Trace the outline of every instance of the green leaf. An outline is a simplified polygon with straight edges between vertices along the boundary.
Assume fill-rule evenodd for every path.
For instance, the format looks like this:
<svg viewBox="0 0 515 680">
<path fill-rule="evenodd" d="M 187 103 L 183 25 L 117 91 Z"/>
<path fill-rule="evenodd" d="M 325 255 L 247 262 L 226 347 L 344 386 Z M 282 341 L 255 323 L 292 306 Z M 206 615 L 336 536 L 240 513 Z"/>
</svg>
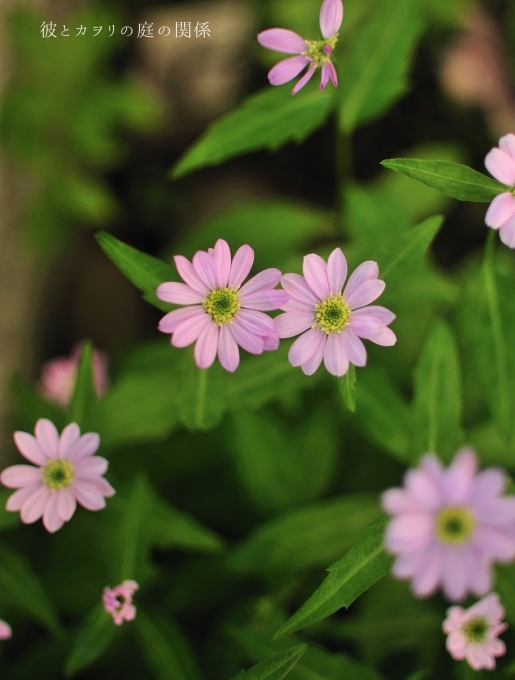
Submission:
<svg viewBox="0 0 515 680">
<path fill-rule="evenodd" d="M 380 278 L 386 282 L 388 295 L 417 271 L 428 249 L 442 225 L 443 217 L 439 215 L 435 215 L 403 233 L 399 236 L 384 243 L 378 250 L 374 257 L 380 265 Z"/>
<path fill-rule="evenodd" d="M 217 362 L 207 369 L 199 369 L 191 357 L 187 356 L 183 368 L 177 406 L 180 419 L 189 430 L 207 430 L 218 424 L 224 413 L 226 405 L 226 394 L 228 377 L 227 373 Z"/>
<path fill-rule="evenodd" d="M 75 422 L 80 426 L 83 431 L 88 429 L 91 416 L 91 410 L 96 398 L 93 380 L 93 348 L 90 341 L 85 341 L 82 345 L 78 362 L 74 388 L 69 407 L 68 413 L 70 422 Z"/>
<path fill-rule="evenodd" d="M 149 539 L 148 526 L 148 500 L 149 496 L 147 483 L 143 476 L 139 475 L 135 479 L 132 485 L 128 506 L 122 518 L 121 536 L 123 537 L 122 546 L 122 552 L 120 564 L 120 582 L 126 579 L 140 580 L 146 558 Z"/>
<path fill-rule="evenodd" d="M 495 589 L 498 593 L 506 613 L 506 617 L 511 627 L 515 625 L 515 564 L 501 564 L 496 566 L 496 582 Z"/>
<path fill-rule="evenodd" d="M 426 669 L 427 670 L 423 670 L 417 671 L 409 675 L 406 680 L 424 680 L 429 677 L 429 675 L 430 671 Z"/>
<path fill-rule="evenodd" d="M 421 455 L 428 452 L 435 453 L 445 461 L 450 461 L 461 443 L 462 435 L 460 427 L 462 407 L 461 380 L 457 345 L 451 329 L 441 321 L 437 320 L 431 329 L 414 372 L 414 399 L 412 407 L 412 431 L 411 460 L 416 463 Z"/>
<path fill-rule="evenodd" d="M 344 402 L 348 409 L 353 413 L 356 411 L 356 373 L 354 365 L 350 364 L 347 372 L 339 381 L 340 391 Z"/>
<path fill-rule="evenodd" d="M 384 550 L 383 537 L 388 518 L 382 515 L 369 524 L 362 539 L 348 551 L 344 557 L 330 567 L 329 574 L 321 585 L 293 616 L 278 630 L 273 639 L 286 636 L 307 626 L 329 616 L 341 608 L 350 606 L 357 598 L 390 570 L 393 560 Z"/>
<path fill-rule="evenodd" d="M 416 0 L 397 0 L 393 3 L 384 0 L 370 13 L 371 19 L 365 28 L 355 31 L 347 53 L 341 63 L 339 91 L 341 128 L 348 133 L 359 125 L 369 121 L 380 114 L 406 91 L 408 83 L 407 76 L 412 54 L 422 30 L 422 24 L 420 16 L 420 2 Z"/>
<path fill-rule="evenodd" d="M 355 420 L 359 426 L 362 433 L 366 438 L 403 462 L 407 462 L 409 449 L 409 408 L 402 396 L 394 386 L 385 372 L 368 366 L 360 377 L 360 384 L 357 396 L 357 406 Z"/>
<path fill-rule="evenodd" d="M 305 643 L 279 653 L 270 658 L 260 662 L 247 671 L 242 670 L 231 679 L 233 680 L 282 680 L 297 663 L 308 647 Z"/>
<path fill-rule="evenodd" d="M 323 125 L 334 105 L 335 100 L 333 91 L 327 90 L 323 92 L 309 88 L 292 98 L 289 88 L 279 88 L 271 87 L 257 93 L 246 100 L 241 107 L 214 122 L 205 133 L 186 153 L 179 161 L 172 171 L 172 178 L 178 178 L 202 167 L 216 165 L 236 156 L 263 148 L 274 151 L 290 141 L 301 142 L 312 132 Z"/>
<path fill-rule="evenodd" d="M 169 618 L 155 615 L 151 619 L 139 609 L 135 622 L 135 626 L 141 650 L 154 674 L 160 680 L 201 680 L 202 676 L 196 662 L 193 657 L 186 640 L 176 625 L 171 622 Z"/>
<path fill-rule="evenodd" d="M 105 610 L 100 602 L 92 611 L 88 617 L 84 626 L 78 635 L 73 644 L 65 665 L 64 674 L 68 677 L 85 668 L 99 658 L 107 648 L 111 642 L 115 631 L 115 625 L 111 617 Z"/>
<path fill-rule="evenodd" d="M 18 526 L 20 523 L 20 518 L 19 513 L 11 512 L 5 510 L 6 503 L 9 497 L 13 493 L 12 489 L 0 489 L 0 532 Z"/>
<path fill-rule="evenodd" d="M 355 494 L 312 504 L 279 517 L 261 526 L 247 539 L 237 547 L 229 562 L 234 569 L 247 572 L 262 571 L 277 571 L 283 573 L 296 573 L 313 566 L 324 566 L 358 541 L 365 527 L 378 514 L 377 498 L 368 494 Z"/>
<path fill-rule="evenodd" d="M 12 549 L 5 546 L 0 546 L 0 602 L 10 605 L 25 612 L 48 628 L 52 633 L 60 633 L 60 626 L 54 608 L 37 576 L 24 558 Z"/>
<path fill-rule="evenodd" d="M 164 282 L 177 280 L 175 268 L 120 241 L 106 232 L 98 232 L 95 237 L 104 252 L 124 275 L 142 292 L 145 300 L 159 309 L 166 312 L 172 309 L 171 305 L 158 299 L 155 293 L 158 286 Z"/>
<path fill-rule="evenodd" d="M 493 179 L 464 165 L 442 160 L 424 160 L 403 158 L 405 159 L 390 159 L 382 161 L 382 165 L 388 168 L 404 174 L 437 190 L 450 197 L 465 201 L 478 202 L 490 202 L 499 194 L 511 189 Z"/>
</svg>

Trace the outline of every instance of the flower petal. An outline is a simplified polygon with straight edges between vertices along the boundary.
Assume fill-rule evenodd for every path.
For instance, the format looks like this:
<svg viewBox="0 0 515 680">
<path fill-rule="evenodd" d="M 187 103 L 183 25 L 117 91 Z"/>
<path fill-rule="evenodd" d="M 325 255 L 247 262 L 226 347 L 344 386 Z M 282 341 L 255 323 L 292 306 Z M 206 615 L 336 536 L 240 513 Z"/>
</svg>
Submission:
<svg viewBox="0 0 515 680">
<path fill-rule="evenodd" d="M 304 87 L 314 74 L 317 68 L 311 65 L 310 67 L 294 87 L 292 91 L 292 95 L 296 94 Z"/>
<path fill-rule="evenodd" d="M 105 478 L 102 477 L 98 478 L 93 478 L 89 480 L 90 484 L 94 486 L 104 497 L 111 497 L 115 495 L 116 491 Z"/>
<path fill-rule="evenodd" d="M 101 509 L 105 507 L 105 502 L 104 497 L 96 485 L 88 481 L 76 480 L 71 488 L 78 502 L 85 508 L 92 511 Z"/>
<path fill-rule="evenodd" d="M 57 512 L 60 518 L 65 522 L 70 520 L 74 513 L 76 508 L 76 499 L 71 489 L 63 489 L 56 494 L 57 498 Z"/>
<path fill-rule="evenodd" d="M 218 343 L 218 356 L 220 363 L 224 369 L 230 372 L 234 372 L 238 368 L 240 360 L 238 344 L 237 343 L 233 336 L 231 326 L 227 324 L 227 325 L 221 327 Z"/>
<path fill-rule="evenodd" d="M 347 373 L 349 366 L 349 359 L 344 339 L 342 334 L 330 334 L 328 336 L 324 352 L 324 364 L 329 373 L 337 377 L 341 377 Z"/>
<path fill-rule="evenodd" d="M 307 49 L 307 44 L 301 36 L 291 30 L 278 28 L 273 28 L 260 32 L 257 37 L 259 43 L 265 48 L 280 52 L 292 54 L 299 54 Z"/>
<path fill-rule="evenodd" d="M 161 332 L 166 333 L 174 333 L 178 326 L 183 322 L 196 316 L 205 314 L 204 308 L 200 305 L 191 305 L 189 306 L 180 308 L 172 311 L 165 315 L 160 321 L 158 327 Z"/>
<path fill-rule="evenodd" d="M 469 501 L 473 488 L 473 484 L 478 465 L 477 457 L 474 451 L 469 448 L 462 448 L 455 456 L 451 464 L 444 473 L 443 486 L 446 503 L 455 506 L 463 505 Z"/>
<path fill-rule="evenodd" d="M 508 154 L 496 147 L 495 146 L 487 155 L 485 159 L 485 165 L 492 176 L 500 182 L 509 186 L 515 186 L 515 161 Z"/>
<path fill-rule="evenodd" d="M 194 355 L 198 368 L 205 369 L 211 366 L 216 358 L 218 343 L 219 327 L 214 323 L 208 323 L 208 324 L 201 333 L 195 345 Z"/>
<path fill-rule="evenodd" d="M 319 90 L 323 91 L 327 85 L 329 81 L 329 73 L 328 64 L 324 64 L 321 69 L 321 78 Z"/>
<path fill-rule="evenodd" d="M 43 514 L 46 504 L 50 497 L 51 491 L 46 486 L 41 485 L 34 491 L 32 495 L 28 497 L 21 508 L 20 516 L 23 523 L 29 524 L 38 520 Z"/>
<path fill-rule="evenodd" d="M 317 328 L 311 329 L 301 335 L 292 345 L 289 351 L 288 357 L 291 364 L 294 367 L 303 365 L 310 359 L 318 348 L 320 343 L 320 335 L 325 335 Z"/>
<path fill-rule="evenodd" d="M 396 344 L 397 338 L 394 332 L 390 329 L 385 326 L 380 326 L 376 331 L 372 331 L 365 335 L 364 333 L 359 333 L 360 337 L 367 339 L 381 346 L 392 346 Z"/>
<path fill-rule="evenodd" d="M 379 274 L 379 268 L 376 262 L 372 261 L 366 261 L 359 265 L 351 275 L 343 292 L 344 297 L 347 299 L 363 282 L 375 279 L 377 279 Z"/>
<path fill-rule="evenodd" d="M 309 61 L 305 56 L 295 56 L 280 61 L 268 72 L 268 79 L 271 85 L 278 86 L 290 81 L 294 78 L 305 68 Z"/>
<path fill-rule="evenodd" d="M 367 361 L 367 353 L 364 345 L 360 339 L 351 331 L 349 329 L 345 329 L 342 333 L 343 342 L 350 362 L 356 366 L 361 367 L 365 366 Z"/>
<path fill-rule="evenodd" d="M 508 134 L 500 139 L 499 146 L 502 151 L 509 155 L 511 159 L 515 161 L 515 135 L 511 134 Z"/>
<path fill-rule="evenodd" d="M 342 22 L 344 11 L 342 0 L 324 0 L 321 7 L 319 18 L 321 32 L 324 38 L 329 38 L 337 34 Z"/>
<path fill-rule="evenodd" d="M 19 511 L 25 502 L 42 484 L 38 483 L 33 485 L 23 487 L 19 489 L 9 496 L 6 504 L 5 509 L 10 512 Z"/>
<path fill-rule="evenodd" d="M 102 476 L 108 469 L 108 461 L 104 458 L 100 456 L 93 456 L 80 460 L 75 467 L 76 476 L 77 478 Z"/>
<path fill-rule="evenodd" d="M 193 257 L 192 263 L 195 271 L 204 284 L 211 290 L 216 289 L 217 287 L 217 272 L 213 254 L 203 251 L 197 251 Z"/>
<path fill-rule="evenodd" d="M 239 288 L 251 270 L 254 260 L 254 251 L 249 245 L 242 245 L 236 252 L 232 261 L 228 284 L 228 288 Z"/>
<path fill-rule="evenodd" d="M 327 264 L 327 276 L 329 285 L 330 293 L 335 294 L 341 292 L 347 276 L 348 268 L 346 259 L 341 249 L 337 247 L 329 256 Z"/>
<path fill-rule="evenodd" d="M 240 297 L 241 303 L 243 307 L 254 310 L 269 311 L 280 309 L 289 300 L 289 296 L 284 290 L 266 289 L 264 290 L 260 290 Z"/>
<path fill-rule="evenodd" d="M 417 570 L 414 574 L 412 584 L 412 589 L 416 596 L 421 597 L 427 597 L 433 593 L 439 585 L 441 576 L 444 553 L 443 549 L 438 545 L 434 545 L 430 550 L 426 551 L 423 558 L 417 566 Z"/>
<path fill-rule="evenodd" d="M 384 281 L 377 279 L 366 281 L 356 288 L 353 291 L 350 296 L 345 296 L 347 303 L 352 310 L 361 307 L 365 306 L 379 297 L 385 289 L 385 285 Z"/>
<path fill-rule="evenodd" d="M 86 433 L 80 437 L 79 441 L 76 443 L 68 455 L 68 460 L 73 463 L 75 463 L 80 460 L 95 453 L 98 449 L 100 445 L 100 436 L 96 433 Z"/>
<path fill-rule="evenodd" d="M 200 304 L 204 298 L 204 295 L 190 287 L 186 284 L 178 282 L 166 282 L 159 285 L 156 291 L 157 297 L 162 300 L 174 304 L 178 304 L 191 305 Z"/>
<path fill-rule="evenodd" d="M 312 356 L 305 362 L 301 366 L 302 370 L 304 374 L 309 376 L 314 374 L 318 369 L 323 359 L 327 338 L 326 334 L 319 332 L 317 340 L 318 344 Z"/>
<path fill-rule="evenodd" d="M 313 325 L 314 321 L 313 313 L 299 312 L 287 312 L 274 318 L 275 325 L 280 338 L 287 338 L 295 336 L 309 329 Z"/>
<path fill-rule="evenodd" d="M 278 335 L 279 334 L 276 333 L 263 337 L 264 343 L 264 351 L 274 351 L 278 349 L 280 344 L 280 340 Z"/>
<path fill-rule="evenodd" d="M 194 290 L 200 293 L 204 296 L 209 293 L 209 289 L 196 273 L 192 263 L 183 256 L 178 255 L 173 258 L 178 272 L 184 282 Z"/>
<path fill-rule="evenodd" d="M 236 317 L 231 327 L 232 336 L 237 343 L 245 350 L 252 354 L 261 354 L 264 350 L 264 338 L 251 332 L 239 321 L 238 317 Z"/>
<path fill-rule="evenodd" d="M 338 79 L 336 69 L 333 63 L 331 61 L 326 64 L 326 65 L 329 75 L 329 77 L 335 87 L 339 86 L 338 85 Z"/>
<path fill-rule="evenodd" d="M 327 273 L 327 265 L 321 257 L 315 254 L 310 254 L 304 257 L 303 266 L 303 271 L 304 277 L 307 283 L 320 301 L 328 297 L 330 291 Z"/>
<path fill-rule="evenodd" d="M 488 226 L 497 229 L 505 225 L 507 221 L 515 215 L 515 196 L 509 192 L 504 192 L 495 197 L 491 203 L 488 209 L 485 217 L 485 221 Z"/>
<path fill-rule="evenodd" d="M 58 449 L 59 435 L 55 426 L 49 419 L 42 418 L 37 421 L 35 428 L 35 435 L 40 447 L 48 458 L 56 458 Z"/>
<path fill-rule="evenodd" d="M 394 321 L 396 317 L 396 315 L 386 308 L 378 305 L 370 305 L 365 308 L 354 310 L 350 319 L 359 319 L 364 321 L 369 318 L 373 321 L 377 321 L 381 325 L 388 325 Z"/>
<path fill-rule="evenodd" d="M 4 469 L 0 476 L 0 480 L 5 487 L 12 488 L 18 488 L 36 484 L 41 482 L 42 478 L 42 472 L 40 468 L 27 465 L 15 465 Z"/>
<path fill-rule="evenodd" d="M 283 287 L 293 299 L 310 306 L 313 308 L 320 300 L 316 296 L 307 283 L 304 277 L 294 273 L 284 274 L 281 280 L 281 283 Z"/>
<path fill-rule="evenodd" d="M 231 265 L 231 255 L 228 243 L 222 239 L 218 239 L 214 248 L 214 260 L 216 269 L 217 287 L 222 288 L 226 287 L 228 282 Z"/>
<path fill-rule="evenodd" d="M 242 309 L 237 313 L 238 322 L 251 333 L 264 337 L 277 334 L 274 322 L 269 316 L 258 311 Z"/>
<path fill-rule="evenodd" d="M 174 347 L 182 348 L 187 346 L 196 341 L 204 330 L 210 325 L 216 326 L 207 313 L 195 316 L 181 323 L 176 329 L 171 337 L 171 342 Z"/>
<path fill-rule="evenodd" d="M 510 248 L 515 248 L 515 217 L 512 217 L 507 223 L 500 228 L 499 233 L 500 238 L 502 242 Z"/>
<path fill-rule="evenodd" d="M 71 423 L 64 428 L 61 434 L 58 449 L 58 457 L 62 459 L 66 459 L 72 449 L 77 443 L 80 437 L 80 429 L 77 423 Z"/>
<path fill-rule="evenodd" d="M 45 465 L 48 460 L 47 456 L 46 456 L 35 437 L 27 433 L 19 431 L 16 431 L 13 436 L 16 445 L 20 453 L 28 460 L 36 465 L 40 466 Z"/>
<path fill-rule="evenodd" d="M 59 492 L 51 494 L 45 506 L 43 517 L 43 524 L 49 533 L 54 533 L 62 527 L 65 521 L 59 516 L 57 509 L 58 500 L 59 496 Z"/>
<path fill-rule="evenodd" d="M 239 292 L 240 294 L 240 298 L 243 302 L 243 297 L 252 293 L 265 289 L 274 289 L 276 285 L 280 282 L 282 275 L 279 269 L 273 268 L 264 270 L 252 278 L 242 286 Z"/>
</svg>

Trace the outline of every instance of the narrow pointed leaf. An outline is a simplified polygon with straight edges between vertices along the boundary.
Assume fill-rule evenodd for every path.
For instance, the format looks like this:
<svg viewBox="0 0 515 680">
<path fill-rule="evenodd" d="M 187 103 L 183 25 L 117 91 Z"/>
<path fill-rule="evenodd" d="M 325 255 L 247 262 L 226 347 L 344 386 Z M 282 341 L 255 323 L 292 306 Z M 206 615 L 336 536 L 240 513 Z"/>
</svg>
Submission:
<svg viewBox="0 0 515 680">
<path fill-rule="evenodd" d="M 99 658 L 109 645 L 114 635 L 116 628 L 112 618 L 105 610 L 100 602 L 92 611 L 88 617 L 84 626 L 78 635 L 74 642 L 64 668 L 64 672 L 67 677 L 71 676 L 89 665 Z"/>
<path fill-rule="evenodd" d="M 177 281 L 178 277 L 175 268 L 120 241 L 106 232 L 98 232 L 95 237 L 104 252 L 124 275 L 142 292 L 145 300 L 162 311 L 168 312 L 172 309 L 171 305 L 158 299 L 155 293 L 156 289 L 161 283 L 169 281 Z"/>
<path fill-rule="evenodd" d="M 82 344 L 78 362 L 74 388 L 69 407 L 69 420 L 78 424 L 84 432 L 88 428 L 91 417 L 91 410 L 96 398 L 93 380 L 93 350 L 91 342 L 87 341 Z"/>
<path fill-rule="evenodd" d="M 136 580 L 140 579 L 149 543 L 148 520 L 148 499 L 147 482 L 140 474 L 133 482 L 127 510 L 122 519 L 121 535 L 123 536 L 119 582 L 128 579 Z"/>
<path fill-rule="evenodd" d="M 260 662 L 246 671 L 242 670 L 230 680 L 282 680 L 297 663 L 308 647 L 305 643 L 279 653 L 270 658 Z"/>
<path fill-rule="evenodd" d="M 300 142 L 325 122 L 335 103 L 334 94 L 329 88 L 323 92 L 309 88 L 292 98 L 289 86 L 268 88 L 250 97 L 238 108 L 212 124 L 205 133 L 186 153 L 179 161 L 172 171 L 172 178 L 178 178 L 202 167 L 216 165 L 236 156 L 260 149 L 268 149 L 274 151 L 290 141 Z"/>
<path fill-rule="evenodd" d="M 329 616 L 343 607 L 349 607 L 352 602 L 389 571 L 393 560 L 384 550 L 383 539 L 384 532 L 388 519 L 385 515 L 381 515 L 368 526 L 362 539 L 348 551 L 346 555 L 328 569 L 330 572 L 321 585 L 296 613 L 278 630 L 273 639 L 289 635 L 313 623 Z"/>
<path fill-rule="evenodd" d="M 347 408 L 353 413 L 356 411 L 356 373 L 354 365 L 350 364 L 347 372 L 339 381 L 340 392 Z"/>
<path fill-rule="evenodd" d="M 383 166 L 401 173 L 440 191 L 446 195 L 463 201 L 480 202 L 490 202 L 499 194 L 510 190 L 509 188 L 493 179 L 464 165 L 444 160 L 424 160 L 404 158 L 398 158 L 381 161 Z"/>
</svg>

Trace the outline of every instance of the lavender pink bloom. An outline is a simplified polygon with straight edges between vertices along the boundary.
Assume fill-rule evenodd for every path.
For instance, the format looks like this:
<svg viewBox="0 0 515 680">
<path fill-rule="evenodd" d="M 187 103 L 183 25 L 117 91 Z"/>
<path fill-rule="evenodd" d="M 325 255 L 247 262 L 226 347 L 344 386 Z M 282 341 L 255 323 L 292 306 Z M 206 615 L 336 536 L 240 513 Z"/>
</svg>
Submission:
<svg viewBox="0 0 515 680">
<path fill-rule="evenodd" d="M 281 271 L 271 268 L 261 272 L 242 285 L 254 262 L 254 252 L 250 246 L 245 245 L 239 248 L 232 259 L 229 247 L 226 241 L 219 239 L 214 248 L 207 251 L 197 251 L 191 263 L 184 256 L 175 256 L 174 260 L 179 273 L 185 283 L 168 282 L 160 285 L 157 290 L 157 296 L 164 301 L 185 306 L 166 314 L 159 323 L 159 330 L 165 333 L 171 333 L 171 344 L 176 347 L 185 347 L 195 342 L 194 357 L 199 368 L 207 368 L 212 365 L 217 355 L 222 366 L 233 373 L 239 365 L 239 346 L 252 354 L 260 354 L 266 350 L 278 349 L 279 340 L 273 320 L 262 311 L 276 310 L 288 300 L 288 294 L 281 290 L 273 290 L 281 278 Z"/>
<path fill-rule="evenodd" d="M 385 543 L 387 550 L 396 556 L 392 574 L 400 579 L 411 579 L 412 592 L 419 597 L 428 597 L 441 586 L 446 597 L 452 601 L 461 601 L 469 592 L 481 597 L 492 589 L 492 563 L 497 562 L 511 562 L 515 557 L 515 496 L 502 496 L 506 483 L 506 476 L 500 469 L 492 468 L 477 472 L 477 456 L 473 450 L 465 448 L 458 452 L 447 470 L 433 454 L 423 456 L 419 467 L 409 470 L 404 477 L 404 487 L 390 489 L 383 494 L 382 503 L 385 510 L 393 516 L 386 530 Z"/>
<path fill-rule="evenodd" d="M 42 393 L 48 400 L 53 401 L 65 407 L 69 404 L 73 392 L 80 353 L 80 346 L 75 346 L 70 357 L 59 357 L 47 362 L 43 366 L 40 381 L 40 389 Z M 107 358 L 104 353 L 94 349 L 93 354 L 93 379 L 96 395 L 100 396 L 104 393 L 108 385 Z"/>
<path fill-rule="evenodd" d="M 125 621 L 133 621 L 136 615 L 136 608 L 132 603 L 132 597 L 135 591 L 139 590 L 139 585 L 134 580 L 125 580 L 122 584 L 118 585 L 113 588 L 105 587 L 103 591 L 102 601 L 105 609 L 112 617 L 115 625 L 120 626 Z"/>
<path fill-rule="evenodd" d="M 500 239 L 510 248 L 515 248 L 515 135 L 509 134 L 500 139 L 499 146 L 492 149 L 486 157 L 485 164 L 491 175 L 500 182 L 509 186 L 510 190 L 499 194 L 492 202 L 487 212 L 485 219 L 487 226 L 499 230 Z"/>
<path fill-rule="evenodd" d="M 0 640 L 6 640 L 11 638 L 12 636 L 12 630 L 10 625 L 4 621 L 0 619 Z"/>
<path fill-rule="evenodd" d="M 53 533 L 62 527 L 74 514 L 77 502 L 88 510 L 99 510 L 105 507 L 104 497 L 111 497 L 116 492 L 102 476 L 106 471 L 109 463 L 104 458 L 94 455 L 100 444 L 99 434 L 93 433 L 81 434 L 77 423 L 72 423 L 65 427 L 60 435 L 52 422 L 46 419 L 38 419 L 35 428 L 35 436 L 20 431 L 14 432 L 14 440 L 19 452 L 34 465 L 15 465 L 4 469 L 0 476 L 0 480 L 6 487 L 19 489 L 7 499 L 6 510 L 13 512 L 20 511 L 21 521 L 29 525 L 43 517 L 43 523 L 48 532 Z"/>
<path fill-rule="evenodd" d="M 268 74 L 269 82 L 273 85 L 281 85 L 295 78 L 307 66 L 307 71 L 299 80 L 291 92 L 294 96 L 311 78 L 317 69 L 321 67 L 321 76 L 320 89 L 324 90 L 330 79 L 334 86 L 338 85 L 337 73 L 331 59 L 331 55 L 338 39 L 338 32 L 342 22 L 344 10 L 342 0 L 324 0 L 321 7 L 319 20 L 323 40 L 305 40 L 296 33 L 288 29 L 274 28 L 266 30 L 258 34 L 258 41 L 263 47 L 280 52 L 297 55 L 281 61 L 272 68 Z"/>
<path fill-rule="evenodd" d="M 493 670 L 496 665 L 495 658 L 504 655 L 506 651 L 505 643 L 497 638 L 508 628 L 507 624 L 502 622 L 505 614 L 504 609 L 500 604 L 499 597 L 496 593 L 491 593 L 467 609 L 457 606 L 450 607 L 447 611 L 447 617 L 442 626 L 444 631 L 448 636 L 446 642 L 447 649 L 453 658 L 457 660 L 466 659 L 470 666 L 477 671 L 483 669 Z"/>
<path fill-rule="evenodd" d="M 385 283 L 378 279 L 379 270 L 376 262 L 368 261 L 360 265 L 350 277 L 342 293 L 347 274 L 347 263 L 341 248 L 336 248 L 329 256 L 327 263 L 317 254 L 309 254 L 304 259 L 303 270 L 304 276 L 291 273 L 282 277 L 282 285 L 292 298 L 280 308 L 287 313 L 278 316 L 274 319 L 280 339 L 301 335 L 290 348 L 289 359 L 292 366 L 300 366 L 306 375 L 312 375 L 319 367 L 323 359 L 327 371 L 336 376 L 342 376 L 347 372 L 350 362 L 356 366 L 365 366 L 367 359 L 366 349 L 360 338 L 368 339 L 377 344 L 387 346 L 395 344 L 396 336 L 387 326 L 395 319 L 395 315 L 386 308 L 379 306 L 368 306 L 384 291 Z"/>
</svg>

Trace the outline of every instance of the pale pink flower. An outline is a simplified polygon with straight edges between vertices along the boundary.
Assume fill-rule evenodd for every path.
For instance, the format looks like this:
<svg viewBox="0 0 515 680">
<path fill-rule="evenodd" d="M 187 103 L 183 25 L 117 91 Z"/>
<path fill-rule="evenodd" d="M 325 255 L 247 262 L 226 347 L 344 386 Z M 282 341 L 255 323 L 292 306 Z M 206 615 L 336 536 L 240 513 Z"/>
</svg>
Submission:
<svg viewBox="0 0 515 680">
<path fill-rule="evenodd" d="M 492 589 L 492 563 L 497 562 L 511 562 L 515 557 L 515 496 L 502 496 L 506 483 L 506 476 L 501 470 L 491 467 L 477 473 L 477 456 L 473 450 L 465 448 L 458 452 L 447 470 L 433 454 L 424 455 L 418 468 L 408 470 L 404 478 L 404 487 L 387 490 L 382 497 L 383 508 L 394 517 L 388 525 L 385 536 L 386 549 L 397 556 L 392 573 L 399 579 L 411 579 L 412 592 L 419 597 L 428 597 L 441 585 L 447 598 L 452 601 L 460 601 L 470 592 L 480 597 Z"/>
<path fill-rule="evenodd" d="M 101 443 L 98 433 L 87 433 L 81 436 L 77 423 L 68 424 L 60 435 L 52 422 L 46 419 L 38 419 L 35 428 L 35 437 L 27 433 L 18 431 L 14 433 L 14 441 L 21 454 L 37 467 L 26 465 L 15 465 L 7 468 L 0 474 L 0 480 L 6 487 L 19 489 L 7 499 L 6 511 L 20 511 L 21 521 L 27 524 L 32 523 L 43 517 L 43 523 L 48 532 L 54 533 L 74 515 L 77 501 L 86 509 L 94 511 L 105 507 L 104 497 L 111 497 L 116 492 L 102 476 L 107 471 L 108 463 L 104 458 L 94 455 Z"/>
<path fill-rule="evenodd" d="M 499 231 L 500 238 L 509 248 L 515 248 L 515 135 L 509 134 L 500 139 L 499 146 L 492 149 L 486 156 L 485 165 L 492 176 L 500 182 L 509 186 L 510 190 L 497 195 L 490 205 L 485 218 L 486 225 Z"/>
<path fill-rule="evenodd" d="M 12 636 L 12 630 L 10 625 L 4 621 L 0 619 L 0 640 L 6 640 L 11 638 Z"/>
<path fill-rule="evenodd" d="M 347 262 L 340 248 L 336 248 L 329 256 L 327 263 L 317 254 L 309 254 L 304 258 L 303 269 L 304 276 L 291 273 L 283 276 L 281 283 L 292 299 L 280 308 L 286 312 L 274 319 L 280 339 L 302 334 L 293 344 L 289 352 L 289 361 L 294 366 L 300 366 L 306 375 L 312 375 L 319 367 L 323 359 L 327 371 L 336 376 L 344 376 L 351 363 L 357 366 L 365 366 L 367 359 L 366 349 L 360 338 L 368 339 L 377 344 L 387 346 L 395 344 L 396 336 L 387 326 L 395 319 L 395 315 L 386 308 L 379 306 L 367 306 L 384 292 L 385 283 L 378 279 L 379 270 L 376 262 L 368 261 L 360 265 L 350 277 L 342 293 L 342 289 L 347 276 Z"/>
<path fill-rule="evenodd" d="M 444 631 L 448 636 L 446 642 L 447 649 L 453 658 L 457 660 L 466 659 L 470 666 L 477 671 L 483 669 L 493 670 L 496 666 L 495 658 L 503 655 L 507 652 L 504 642 L 497 637 L 507 629 L 507 624 L 502 622 L 505 614 L 504 609 L 500 604 L 499 597 L 496 593 L 491 593 L 467 609 L 457 606 L 450 607 L 447 611 L 447 617 L 442 626 Z"/>
<path fill-rule="evenodd" d="M 159 323 L 159 330 L 165 333 L 171 333 L 171 344 L 176 347 L 185 347 L 195 342 L 194 357 L 199 368 L 207 368 L 213 364 L 217 353 L 221 366 L 233 373 L 239 365 L 239 346 L 253 354 L 260 354 L 265 350 L 276 350 L 280 342 L 273 320 L 262 312 L 277 309 L 288 300 L 288 295 L 283 291 L 274 289 L 281 279 L 281 272 L 275 268 L 266 269 L 252 278 L 242 287 L 243 282 L 249 273 L 254 260 L 254 252 L 250 246 L 245 245 L 239 248 L 232 259 L 229 247 L 226 241 L 219 239 L 212 250 L 196 252 L 191 263 L 184 256 L 175 256 L 174 260 L 178 271 L 185 283 L 168 282 L 160 285 L 156 293 L 159 298 L 167 302 L 186 306 L 168 313 Z"/>
<path fill-rule="evenodd" d="M 258 34 L 258 41 L 265 48 L 284 53 L 298 55 L 283 60 L 274 66 L 268 74 L 269 82 L 273 85 L 281 85 L 295 78 L 308 65 L 308 69 L 292 90 L 293 96 L 311 79 L 317 68 L 321 68 L 321 78 L 320 89 L 324 90 L 330 79 L 335 87 L 338 85 L 337 73 L 330 58 L 338 39 L 338 32 L 342 22 L 344 11 L 342 0 L 323 0 L 320 11 L 319 21 L 323 40 L 305 40 L 295 32 L 287 29 L 276 28 L 268 29 Z"/>
<path fill-rule="evenodd" d="M 139 589 L 139 585 L 134 580 L 125 580 L 122 584 L 118 585 L 113 588 L 105 587 L 103 591 L 102 601 L 106 610 L 112 617 L 115 625 L 119 626 L 125 621 L 133 621 L 136 615 L 136 608 L 132 603 L 132 597 L 135 591 Z"/>
<path fill-rule="evenodd" d="M 40 389 L 43 395 L 48 399 L 66 407 L 69 403 L 73 392 L 80 353 L 80 345 L 75 347 L 70 357 L 59 357 L 43 364 L 40 382 Z M 96 394 L 100 396 L 104 393 L 108 385 L 107 356 L 96 348 L 93 352 L 93 381 Z"/>
</svg>

